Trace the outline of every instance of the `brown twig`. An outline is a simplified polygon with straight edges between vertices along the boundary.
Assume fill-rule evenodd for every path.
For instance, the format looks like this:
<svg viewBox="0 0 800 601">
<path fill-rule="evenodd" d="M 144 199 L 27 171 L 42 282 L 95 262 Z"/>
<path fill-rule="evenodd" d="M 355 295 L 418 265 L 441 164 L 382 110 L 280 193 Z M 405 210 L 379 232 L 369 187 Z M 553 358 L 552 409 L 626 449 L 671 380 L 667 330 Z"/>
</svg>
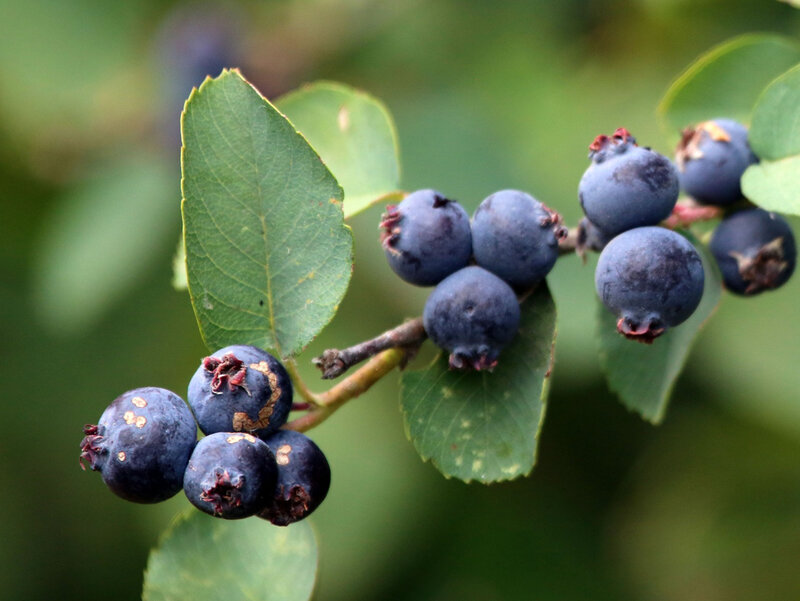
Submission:
<svg viewBox="0 0 800 601">
<path fill-rule="evenodd" d="M 385 350 L 395 348 L 402 348 L 414 351 L 427 337 L 420 316 L 389 330 L 374 338 L 345 349 L 328 349 L 311 361 L 321 370 L 323 379 L 332 379 L 341 375 L 351 367 Z"/>
</svg>

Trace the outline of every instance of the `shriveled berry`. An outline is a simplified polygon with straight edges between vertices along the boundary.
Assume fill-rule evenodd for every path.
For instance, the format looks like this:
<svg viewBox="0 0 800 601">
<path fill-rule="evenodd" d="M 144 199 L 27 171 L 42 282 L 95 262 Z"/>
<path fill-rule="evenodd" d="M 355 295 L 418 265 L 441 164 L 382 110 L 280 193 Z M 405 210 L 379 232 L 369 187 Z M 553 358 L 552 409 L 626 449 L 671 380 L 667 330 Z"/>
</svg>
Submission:
<svg viewBox="0 0 800 601">
<path fill-rule="evenodd" d="M 788 280 L 794 271 L 796 263 L 796 245 L 794 236 L 790 226 L 780 215 L 757 208 L 737 212 L 722 220 L 713 233 L 710 248 L 722 273 L 724 283 L 727 289 L 737 294 L 752 295 L 780 287 Z"/>
<path fill-rule="evenodd" d="M 586 216 L 606 237 L 612 237 L 622 232 L 638 227 L 655 225 L 668 217 L 676 203 L 679 193 L 679 181 L 676 169 L 666 157 L 648 148 L 638 146 L 635 140 L 626 129 L 620 128 L 611 136 L 599 135 L 590 146 L 591 164 L 582 177 L 579 186 L 579 200 Z"/>
<path fill-rule="evenodd" d="M 285 526 L 303 519 L 309 515 L 320 505 L 327 495 L 331 480 L 331 471 L 325 455 L 311 439 L 296 431 L 280 430 L 264 440 L 275 456 L 278 469 L 278 480 L 273 499 L 267 505 L 258 515 L 276 525 Z"/>
<path fill-rule="evenodd" d="M 423 314 L 423 322 L 426 332 L 436 345 L 450 352 L 450 368 L 457 369 L 491 370 L 496 366 L 499 353 L 513 338 L 519 328 L 520 310 L 517 299 L 511 287 L 499 277 L 479 266 L 469 266 L 458 271 L 441 282 L 428 297 Z"/>
<path fill-rule="evenodd" d="M 247 433 L 235 432 L 218 432 L 203 438 L 198 442 L 186 468 L 183 483 L 185 493 L 190 502 L 203 512 L 226 519 L 236 519 L 248 517 L 262 510 L 272 498 L 277 480 L 277 467 L 274 456 L 265 442 Z"/>
<path fill-rule="evenodd" d="M 758 160 L 749 147 L 747 130 L 744 125 L 729 119 L 715 119 L 700 123 L 683 131 L 681 140 L 676 150 L 676 162 L 679 170 L 681 186 L 685 192 L 699 202 L 714 205 L 730 205 L 742 198 L 740 181 L 744 171 Z"/>
<path fill-rule="evenodd" d="M 409 283 L 421 286 L 431 286 L 468 264 L 472 253 L 472 242 L 468 215 L 458 203 L 431 189 L 423 189 L 410 194 L 400 204 L 387 206 L 380 225 L 382 230 L 380 240 L 390 266 L 397 275 Z"/>
<path fill-rule="evenodd" d="M 473 254 L 477 264 L 498 276 L 513 286 L 520 289 L 529 288 L 543 279 L 550 272 L 558 257 L 558 240 L 566 235 L 560 216 L 528 194 L 517 190 L 502 190 L 487 197 L 478 207 L 473 217 L 472 224 Z"/>
<path fill-rule="evenodd" d="M 155 503 L 171 497 L 181 490 L 185 468 L 196 442 L 196 425 L 190 410 L 182 399 L 170 391 L 155 386 L 130 390 L 116 398 L 103 413 L 97 425 L 87 425 L 84 429 L 85 436 L 81 443 L 81 468 L 86 461 L 92 470 L 100 471 L 104 482 L 112 492 L 127 500 L 142 503 Z"/>
<path fill-rule="evenodd" d="M 201 430 L 206 434 L 237 431 L 251 433 L 264 438 L 285 423 L 291 409 L 293 393 L 290 379 L 284 367 L 275 357 L 263 350 L 252 346 L 236 345 L 223 348 L 204 359 L 189 383 L 188 401 L 196 417 Z"/>
<path fill-rule="evenodd" d="M 668 328 L 673 327 L 688 319 L 700 303 L 704 287 L 704 269 L 699 255 L 693 246 L 681 235 L 662 227 L 644 227 L 627 231 L 617 236 L 608 243 L 600 255 L 595 274 L 596 291 L 603 304 L 618 317 L 617 330 L 628 338 L 647 343 L 651 342 Z"/>
</svg>

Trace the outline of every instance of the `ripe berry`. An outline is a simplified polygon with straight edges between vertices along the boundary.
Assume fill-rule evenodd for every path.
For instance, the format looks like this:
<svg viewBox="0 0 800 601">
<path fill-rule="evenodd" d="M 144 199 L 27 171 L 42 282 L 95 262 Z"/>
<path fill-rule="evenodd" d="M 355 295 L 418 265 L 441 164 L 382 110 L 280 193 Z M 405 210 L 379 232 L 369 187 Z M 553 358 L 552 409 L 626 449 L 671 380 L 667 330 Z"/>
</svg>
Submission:
<svg viewBox="0 0 800 601">
<path fill-rule="evenodd" d="M 521 289 L 528 288 L 542 280 L 552 268 L 558 257 L 558 240 L 566 235 L 566 230 L 561 224 L 561 217 L 528 194 L 515 190 L 502 190 L 487 197 L 477 208 L 472 221 L 472 240 L 474 257 L 477 264 L 498 276 L 513 286 Z"/>
<path fill-rule="evenodd" d="M 85 469 L 82 461 L 87 461 L 92 470 L 100 471 L 104 482 L 112 492 L 127 500 L 142 503 L 155 503 L 171 497 L 181 489 L 184 471 L 196 442 L 196 425 L 190 410 L 182 399 L 170 391 L 153 386 L 129 391 L 116 398 L 103 413 L 97 425 L 87 425 L 84 429 L 85 436 L 81 443 L 81 467 Z"/>
<path fill-rule="evenodd" d="M 676 161 L 679 170 L 681 185 L 685 192 L 699 202 L 716 205 L 728 205 L 742 199 L 740 184 L 742 175 L 748 166 L 758 161 L 748 145 L 747 130 L 743 125 L 729 119 L 716 119 L 700 123 L 683 131 L 681 140 L 676 150 Z"/>
<path fill-rule="evenodd" d="M 673 231 L 658 227 L 643 227 L 624 232 L 610 241 L 600 255 L 595 274 L 596 291 L 604 305 L 618 317 L 617 330 L 628 338 L 649 343 L 667 329 L 683 322 L 695 311 L 702 297 L 704 285 L 704 270 L 698 253 L 686 239 Z"/>
<path fill-rule="evenodd" d="M 614 236 L 608 236 L 587 218 L 583 216 L 578 225 L 578 230 L 577 249 L 579 253 L 584 254 L 587 249 L 598 252 L 602 250 Z"/>
<path fill-rule="evenodd" d="M 275 456 L 278 469 L 278 480 L 273 499 L 258 515 L 278 526 L 285 526 L 303 519 L 312 513 L 324 500 L 330 487 L 331 475 L 330 467 L 323 453 L 315 443 L 305 435 L 295 431 L 279 430 L 265 441 Z"/>
<path fill-rule="evenodd" d="M 720 268 L 726 288 L 735 293 L 745 295 L 752 295 L 782 286 L 793 273 L 796 262 L 796 246 L 793 233 L 788 223 L 779 215 L 756 208 L 738 212 L 724 219 L 716 228 L 711 239 L 710 248 Z"/>
<path fill-rule="evenodd" d="M 204 359 L 189 383 L 188 401 L 201 429 L 205 434 L 236 431 L 252 433 L 262 438 L 277 430 L 286 420 L 291 409 L 293 393 L 290 378 L 281 363 L 266 351 L 252 346 L 237 345 L 223 348 Z"/>
<path fill-rule="evenodd" d="M 457 202 L 446 198 L 436 190 L 424 189 L 410 194 L 400 204 L 388 206 L 380 224 L 382 231 L 380 239 L 390 266 L 397 275 L 409 283 L 421 286 L 433 286 L 449 275 L 468 264 L 472 253 L 472 242 L 468 215 Z"/>
<path fill-rule="evenodd" d="M 190 502 L 202 511 L 211 515 L 228 519 L 244 518 L 256 514 L 272 498 L 277 480 L 277 467 L 274 455 L 263 441 L 249 434 L 237 432 L 218 432 L 201 439 L 192 454 L 185 472 L 183 483 L 185 493 Z"/>
<path fill-rule="evenodd" d="M 513 338 L 519 328 L 520 312 L 518 301 L 511 287 L 497 276 L 478 266 L 470 266 L 462 269 L 443 280 L 428 297 L 423 314 L 423 322 L 426 332 L 436 345 L 450 352 L 450 367 L 456 369 L 471 368 L 477 370 L 492 369 L 496 366 L 499 353 Z"/>
<path fill-rule="evenodd" d="M 591 164 L 582 177 L 579 186 L 579 197 L 581 205 L 588 219 L 607 236 L 611 237 L 636 227 L 655 225 L 669 216 L 679 196 L 679 181 L 676 169 L 666 157 L 648 148 L 637 146 L 636 141 L 625 128 L 619 128 L 611 137 L 602 135 L 597 137 L 590 147 Z"/>
</svg>

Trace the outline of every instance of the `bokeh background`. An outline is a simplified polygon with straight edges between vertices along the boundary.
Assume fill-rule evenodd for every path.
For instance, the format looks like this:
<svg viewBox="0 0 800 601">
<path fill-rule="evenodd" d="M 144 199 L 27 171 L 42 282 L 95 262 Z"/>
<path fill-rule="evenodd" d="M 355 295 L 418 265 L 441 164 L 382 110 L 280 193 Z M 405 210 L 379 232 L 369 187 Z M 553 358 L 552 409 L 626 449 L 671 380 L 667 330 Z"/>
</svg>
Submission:
<svg viewBox="0 0 800 601">
<path fill-rule="evenodd" d="M 671 81 L 697 54 L 734 35 L 754 30 L 800 35 L 800 11 L 773 0 L 587 0 L 488 2 L 484 0 L 301 0 L 198 4 L 158 1 L 0 0 L 0 319 L 2 366 L 0 400 L 0 599 L 138 599 L 149 548 L 187 502 L 181 495 L 160 506 L 137 506 L 112 497 L 96 474 L 83 474 L 77 460 L 82 424 L 95 421 L 114 396 L 136 386 L 159 385 L 182 393 L 205 350 L 186 294 L 171 288 L 172 258 L 179 235 L 179 111 L 193 84 L 226 66 L 237 66 L 269 98 L 316 78 L 333 79 L 364 88 L 385 101 L 397 121 L 405 189 L 437 187 L 472 210 L 488 193 L 511 186 L 529 191 L 576 224 L 580 212 L 575 193 L 591 139 L 624 124 L 644 143 L 669 154 L 674 134 L 661 128 L 655 106 Z M 419 459 L 403 432 L 396 377 L 389 377 L 313 432 L 334 468 L 331 496 L 313 518 L 320 543 L 319 601 L 399 600 L 582 599 L 691 601 L 800 599 L 800 276 L 777 292 L 744 301 L 727 295 L 693 351 L 664 424 L 654 428 L 624 409 L 604 385 L 595 350 L 592 267 L 570 257 L 561 260 L 549 278 L 560 312 L 556 367 L 536 470 L 528 479 L 487 487 L 446 480 Z M 378 206 L 353 219 L 357 250 L 354 277 L 338 317 L 301 358 L 307 378 L 316 379 L 308 360 L 325 347 L 350 345 L 421 312 L 426 292 L 403 284 L 388 271 L 377 241 Z M 127 231 L 140 243 L 121 241 Z"/>
</svg>

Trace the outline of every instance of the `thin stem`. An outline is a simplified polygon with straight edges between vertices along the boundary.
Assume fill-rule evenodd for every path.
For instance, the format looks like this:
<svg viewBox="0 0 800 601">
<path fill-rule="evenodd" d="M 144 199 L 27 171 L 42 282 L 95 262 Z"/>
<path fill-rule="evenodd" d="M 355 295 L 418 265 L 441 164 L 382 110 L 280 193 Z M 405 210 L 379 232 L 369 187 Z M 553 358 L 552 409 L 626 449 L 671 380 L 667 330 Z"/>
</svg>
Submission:
<svg viewBox="0 0 800 601">
<path fill-rule="evenodd" d="M 335 411 L 345 403 L 365 392 L 378 381 L 405 361 L 409 350 L 400 348 L 393 348 L 384 351 L 374 356 L 362 367 L 327 391 L 317 395 L 318 404 L 307 413 L 286 424 L 283 428 L 303 432 L 315 427 L 328 418 Z"/>
<path fill-rule="evenodd" d="M 323 379 L 330 379 L 340 376 L 351 367 L 378 353 L 387 349 L 402 347 L 417 347 L 425 340 L 427 336 L 422 323 L 422 319 L 419 317 L 408 321 L 371 339 L 342 350 L 336 349 L 327 349 L 320 356 L 313 359 L 313 363 L 321 370 Z"/>
<path fill-rule="evenodd" d="M 297 390 L 306 402 L 312 406 L 316 406 L 319 405 L 318 395 L 309 389 L 300 375 L 297 365 L 293 357 L 286 360 L 284 364 L 290 376 L 295 390 Z"/>
</svg>

